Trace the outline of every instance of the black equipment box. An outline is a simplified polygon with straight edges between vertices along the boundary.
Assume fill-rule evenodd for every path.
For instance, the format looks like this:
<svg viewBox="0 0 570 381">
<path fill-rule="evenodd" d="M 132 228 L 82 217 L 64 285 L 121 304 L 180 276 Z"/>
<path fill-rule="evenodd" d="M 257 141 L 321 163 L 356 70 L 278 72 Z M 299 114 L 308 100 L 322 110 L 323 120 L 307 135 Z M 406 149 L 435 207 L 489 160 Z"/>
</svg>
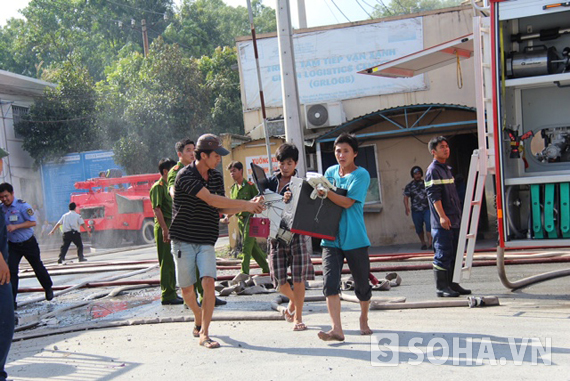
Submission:
<svg viewBox="0 0 570 381">
<path fill-rule="evenodd" d="M 287 225 L 291 232 L 334 241 L 338 231 L 340 218 L 343 211 L 343 208 L 335 204 L 327 198 L 323 199 L 318 197 L 314 200 L 310 197 L 314 188 L 308 183 L 300 178 L 292 177 L 289 187 L 292 194 L 292 199 L 286 206 L 282 215 L 282 219 Z M 338 188 L 335 192 L 340 195 L 346 196 L 347 190 Z"/>
</svg>

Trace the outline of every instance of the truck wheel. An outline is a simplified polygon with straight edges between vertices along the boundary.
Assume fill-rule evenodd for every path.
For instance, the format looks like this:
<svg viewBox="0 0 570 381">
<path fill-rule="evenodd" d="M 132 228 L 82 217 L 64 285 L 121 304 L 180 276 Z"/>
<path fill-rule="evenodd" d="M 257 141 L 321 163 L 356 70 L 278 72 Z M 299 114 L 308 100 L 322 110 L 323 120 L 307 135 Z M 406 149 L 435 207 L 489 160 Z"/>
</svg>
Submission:
<svg viewBox="0 0 570 381">
<path fill-rule="evenodd" d="M 150 219 L 144 220 L 140 231 L 139 232 L 135 241 L 135 243 L 140 245 L 149 244 L 154 244 L 154 221 Z"/>
</svg>

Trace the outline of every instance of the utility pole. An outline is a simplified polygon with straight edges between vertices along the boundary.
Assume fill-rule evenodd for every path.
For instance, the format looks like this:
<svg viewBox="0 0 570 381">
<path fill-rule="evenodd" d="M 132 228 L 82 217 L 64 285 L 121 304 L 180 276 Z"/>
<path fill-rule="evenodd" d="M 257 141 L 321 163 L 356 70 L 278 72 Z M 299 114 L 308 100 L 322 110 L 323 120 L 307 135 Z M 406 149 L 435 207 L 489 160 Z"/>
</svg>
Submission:
<svg viewBox="0 0 570 381">
<path fill-rule="evenodd" d="M 146 20 L 144 19 L 141 20 L 141 24 L 143 43 L 143 47 L 144 55 L 145 59 L 148 55 L 149 51 L 148 37 L 147 33 Z"/>
<path fill-rule="evenodd" d="M 299 29 L 302 29 L 307 28 L 306 10 L 305 5 L 305 0 L 297 0 L 298 13 L 299 25 Z"/>
<path fill-rule="evenodd" d="M 277 29 L 279 53 L 281 70 L 282 92 L 286 140 L 291 143 L 295 144 L 299 151 L 299 161 L 297 167 L 298 175 L 305 178 L 306 170 L 306 163 L 304 141 L 304 135 L 301 125 L 299 112 L 300 108 L 293 46 L 289 0 L 277 0 Z"/>
<path fill-rule="evenodd" d="M 256 67 L 259 90 L 261 108 L 263 120 L 263 127 L 265 138 L 269 169 L 269 175 L 273 174 L 273 167 L 269 133 L 268 131 L 267 122 L 266 110 L 264 98 L 263 85 L 261 77 L 261 72 L 260 68 L 258 51 L 257 46 L 257 42 L 254 22 L 253 17 L 253 12 L 250 0 L 247 0 L 247 4 L 252 38 L 252 42 L 254 51 L 254 55 L 256 63 Z"/>
</svg>

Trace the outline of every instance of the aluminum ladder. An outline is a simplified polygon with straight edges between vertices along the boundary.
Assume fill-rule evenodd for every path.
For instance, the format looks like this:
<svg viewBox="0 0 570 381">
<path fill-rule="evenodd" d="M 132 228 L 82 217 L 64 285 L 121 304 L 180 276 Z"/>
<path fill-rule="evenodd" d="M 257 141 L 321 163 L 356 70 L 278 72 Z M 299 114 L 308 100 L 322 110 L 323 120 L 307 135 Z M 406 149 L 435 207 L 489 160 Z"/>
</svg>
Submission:
<svg viewBox="0 0 570 381">
<path fill-rule="evenodd" d="M 491 52 L 490 17 L 478 17 L 473 19 L 474 47 L 474 58 L 477 117 L 478 145 L 479 149 L 474 151 L 471 158 L 459 235 L 459 240 L 454 271 L 453 282 L 458 283 L 463 279 L 470 279 L 471 272 L 482 202 L 485 202 L 484 195 L 484 188 L 488 174 L 494 174 L 495 164 L 494 135 L 495 128 L 492 115 L 493 103 Z"/>
</svg>

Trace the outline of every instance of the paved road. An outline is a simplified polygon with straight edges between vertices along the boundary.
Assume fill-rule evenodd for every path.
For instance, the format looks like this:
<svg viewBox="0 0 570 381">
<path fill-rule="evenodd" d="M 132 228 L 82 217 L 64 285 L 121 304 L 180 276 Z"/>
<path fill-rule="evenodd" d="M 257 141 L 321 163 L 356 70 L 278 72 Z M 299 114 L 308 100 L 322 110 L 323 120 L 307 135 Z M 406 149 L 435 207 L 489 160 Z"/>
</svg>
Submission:
<svg viewBox="0 0 570 381">
<path fill-rule="evenodd" d="M 17 333 L 17 337 L 29 339 L 14 342 L 9 357 L 8 372 L 15 380 L 59 379 L 72 380 L 195 380 L 242 380 L 261 379 L 265 380 L 379 378 L 440 380 L 447 379 L 568 380 L 570 372 L 570 278 L 562 278 L 542 283 L 514 292 L 505 289 L 498 281 L 496 267 L 478 267 L 473 270 L 472 280 L 463 283 L 482 296 L 497 295 L 501 306 L 469 309 L 465 307 L 371 311 L 369 324 L 378 336 L 372 337 L 360 336 L 358 329 L 358 305 L 344 301 L 342 317 L 346 336 L 346 342 L 330 344 L 320 341 L 316 334 L 321 329 L 328 329 L 329 319 L 324 302 L 307 302 L 305 320 L 310 330 L 297 333 L 269 307 L 276 294 L 256 296 L 229 296 L 228 305 L 215 309 L 214 318 L 223 320 L 212 323 L 211 333 L 223 346 L 218 350 L 208 350 L 198 346 L 197 340 L 191 336 L 192 322 L 172 322 L 191 317 L 189 311 L 177 306 L 161 306 L 157 288 L 133 290 L 113 298 L 87 300 L 88 296 L 112 289 L 83 290 L 61 296 L 50 302 L 36 303 L 19 312 L 23 320 L 29 322 L 40 317 L 41 325 L 32 330 Z M 435 300 L 432 273 L 426 270 L 399 272 L 403 279 L 402 285 L 387 292 L 374 292 L 375 297 L 406 297 L 409 302 Z M 154 258 L 154 251 L 149 247 L 90 257 L 89 265 L 114 259 L 142 260 Z M 568 264 L 510 265 L 509 276 L 514 279 L 546 271 L 565 268 Z M 56 276 L 56 284 L 68 284 L 75 278 Z M 137 279 L 156 278 L 157 272 L 138 275 Z M 68 311 L 61 310 L 81 302 L 86 304 Z M 309 289 L 308 295 L 321 295 L 320 289 Z M 119 327 L 87 330 L 113 324 Z M 531 339 L 539 339 L 540 345 L 531 346 Z M 103 274 L 91 274 L 86 277 L 101 278 Z M 124 325 L 128 322 L 154 324 Z M 58 334 L 72 328 L 81 330 Z"/>
</svg>

